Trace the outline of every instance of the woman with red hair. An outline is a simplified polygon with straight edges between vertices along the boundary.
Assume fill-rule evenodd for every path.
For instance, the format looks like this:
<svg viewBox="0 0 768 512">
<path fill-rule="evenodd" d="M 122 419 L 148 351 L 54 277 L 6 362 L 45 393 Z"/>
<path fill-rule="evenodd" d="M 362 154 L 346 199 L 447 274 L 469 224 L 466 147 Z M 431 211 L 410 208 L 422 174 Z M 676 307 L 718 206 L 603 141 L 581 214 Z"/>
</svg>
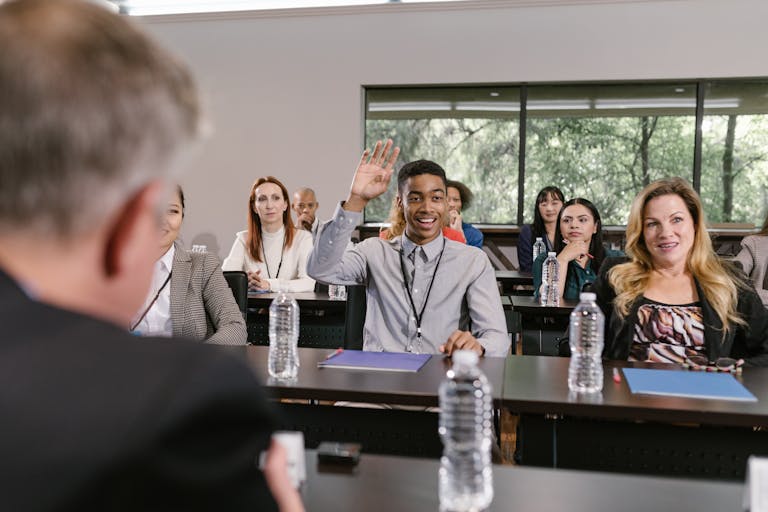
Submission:
<svg viewBox="0 0 768 512">
<path fill-rule="evenodd" d="M 290 212 L 288 190 L 276 177 L 266 176 L 256 180 L 251 190 L 248 207 L 248 230 L 237 233 L 233 246 L 222 266 L 224 271 L 241 270 L 248 274 L 249 289 L 264 292 L 277 291 L 279 282 L 285 286 L 285 291 L 294 292 L 313 291 L 315 282 L 306 273 L 307 260 L 312 250 L 312 237 L 310 233 L 295 229 Z"/>
</svg>

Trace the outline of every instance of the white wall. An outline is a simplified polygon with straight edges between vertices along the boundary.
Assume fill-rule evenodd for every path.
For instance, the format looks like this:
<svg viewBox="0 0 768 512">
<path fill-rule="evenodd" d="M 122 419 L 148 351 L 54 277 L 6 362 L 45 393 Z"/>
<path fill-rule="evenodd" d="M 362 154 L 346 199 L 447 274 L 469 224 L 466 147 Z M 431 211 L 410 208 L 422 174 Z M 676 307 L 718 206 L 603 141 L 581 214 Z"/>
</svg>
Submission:
<svg viewBox="0 0 768 512">
<path fill-rule="evenodd" d="M 336 201 L 344 198 L 363 143 L 362 86 L 367 85 L 443 84 L 768 76 L 768 29 L 768 3 L 764 0 L 516 0 L 451 4 L 395 5 L 276 12 L 143 18 L 139 21 L 191 65 L 198 78 L 214 130 L 182 181 L 189 199 L 183 239 L 187 243 L 206 243 L 222 257 L 228 252 L 235 231 L 245 229 L 248 190 L 255 177 L 272 174 L 283 180 L 291 191 L 304 184 L 318 191 L 321 219 L 329 216 Z"/>
</svg>

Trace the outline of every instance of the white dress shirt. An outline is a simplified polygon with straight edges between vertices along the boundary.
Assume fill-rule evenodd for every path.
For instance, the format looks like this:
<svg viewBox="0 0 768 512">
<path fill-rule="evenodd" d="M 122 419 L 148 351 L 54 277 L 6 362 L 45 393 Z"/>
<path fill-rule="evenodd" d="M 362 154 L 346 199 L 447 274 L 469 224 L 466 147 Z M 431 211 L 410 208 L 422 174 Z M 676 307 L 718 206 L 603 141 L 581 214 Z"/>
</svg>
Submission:
<svg viewBox="0 0 768 512">
<path fill-rule="evenodd" d="M 150 291 L 138 314 L 143 313 L 158 292 L 162 288 L 158 297 L 145 316 L 133 331 L 145 336 L 158 336 L 171 337 L 173 333 L 170 304 L 170 281 L 163 287 L 172 270 L 176 246 L 172 245 L 164 255 L 155 263 Z"/>
</svg>

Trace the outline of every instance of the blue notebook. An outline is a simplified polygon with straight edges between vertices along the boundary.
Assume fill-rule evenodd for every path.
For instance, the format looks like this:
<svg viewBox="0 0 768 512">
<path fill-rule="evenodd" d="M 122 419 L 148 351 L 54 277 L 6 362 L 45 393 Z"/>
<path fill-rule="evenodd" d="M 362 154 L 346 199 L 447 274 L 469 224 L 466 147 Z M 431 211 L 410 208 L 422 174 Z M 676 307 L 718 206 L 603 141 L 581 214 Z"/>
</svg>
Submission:
<svg viewBox="0 0 768 512">
<path fill-rule="evenodd" d="M 681 371 L 634 368 L 624 368 L 622 370 L 632 393 L 706 399 L 716 399 L 752 402 L 756 402 L 757 398 L 729 373 L 717 373 L 697 371 Z"/>
<path fill-rule="evenodd" d="M 431 355 L 427 354 L 398 353 L 390 352 L 373 352 L 354 350 L 345 350 L 332 353 L 328 358 L 317 363 L 320 368 L 335 368 L 392 371 L 409 372 L 417 372 L 430 359 Z"/>
</svg>

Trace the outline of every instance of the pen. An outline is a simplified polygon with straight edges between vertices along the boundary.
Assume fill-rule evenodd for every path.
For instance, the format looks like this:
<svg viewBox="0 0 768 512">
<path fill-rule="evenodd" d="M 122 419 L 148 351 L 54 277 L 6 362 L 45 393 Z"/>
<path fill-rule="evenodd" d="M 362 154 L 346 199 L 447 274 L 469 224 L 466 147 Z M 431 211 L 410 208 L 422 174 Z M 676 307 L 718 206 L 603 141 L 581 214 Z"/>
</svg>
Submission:
<svg viewBox="0 0 768 512">
<path fill-rule="evenodd" d="M 613 381 L 616 383 L 620 383 L 621 381 L 621 375 L 618 368 L 614 367 L 613 370 Z"/>
<path fill-rule="evenodd" d="M 327 360 L 343 352 L 343 348 L 340 347 L 336 349 L 336 350 L 325 357 L 324 360 Z"/>
</svg>

